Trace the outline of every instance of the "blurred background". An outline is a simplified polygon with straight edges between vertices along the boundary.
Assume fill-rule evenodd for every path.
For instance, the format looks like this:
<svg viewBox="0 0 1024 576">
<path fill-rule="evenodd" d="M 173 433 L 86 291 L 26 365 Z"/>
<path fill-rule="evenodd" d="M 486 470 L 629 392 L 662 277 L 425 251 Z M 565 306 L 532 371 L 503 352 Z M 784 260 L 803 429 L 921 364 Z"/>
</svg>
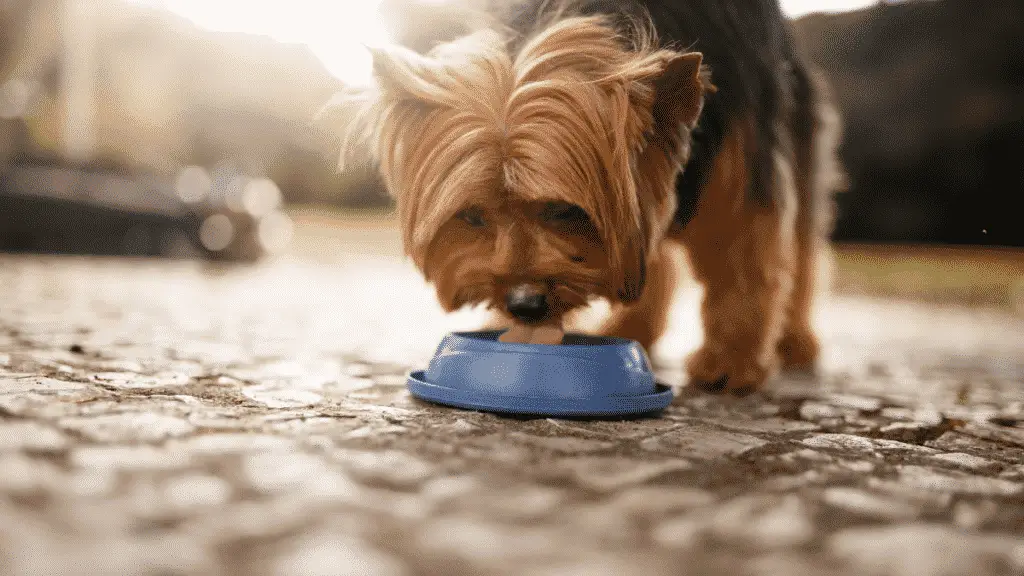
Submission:
<svg viewBox="0 0 1024 576">
<path fill-rule="evenodd" d="M 370 61 L 361 44 L 395 40 L 416 43 L 408 24 L 418 21 L 416 2 L 277 0 L 0 0 L 0 250 L 189 257 L 250 261 L 284 251 L 313 223 L 323 228 L 333 215 L 372 212 L 386 219 L 391 204 L 380 184 L 366 168 L 337 174 L 332 141 L 311 123 L 317 111 L 343 83 L 368 81 Z M 840 245 L 1024 247 L 1024 231 L 1016 201 L 1024 187 L 1024 6 L 1019 0 L 911 0 L 896 2 L 853 0 L 787 0 L 783 7 L 794 20 L 799 47 L 829 76 L 846 124 L 841 156 L 850 174 L 851 190 L 842 196 L 835 239 Z M 418 0 L 436 10 L 445 0 Z"/>
</svg>

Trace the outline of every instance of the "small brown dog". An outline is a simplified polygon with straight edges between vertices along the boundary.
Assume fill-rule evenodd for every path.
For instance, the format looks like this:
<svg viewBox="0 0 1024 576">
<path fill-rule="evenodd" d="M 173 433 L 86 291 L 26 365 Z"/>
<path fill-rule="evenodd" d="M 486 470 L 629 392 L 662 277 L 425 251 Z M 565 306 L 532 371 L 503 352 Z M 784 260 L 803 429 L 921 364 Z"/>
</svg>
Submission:
<svg viewBox="0 0 1024 576">
<path fill-rule="evenodd" d="M 649 348 L 662 334 L 678 274 L 667 255 L 673 244 L 685 246 L 696 277 L 705 287 L 703 309 L 705 344 L 687 360 L 691 380 L 704 390 L 746 392 L 757 388 L 780 367 L 812 367 L 820 350 L 810 320 L 818 251 L 826 245 L 831 218 L 836 130 L 818 83 L 793 49 L 785 19 L 774 0 L 592 1 L 553 10 L 520 2 L 502 13 L 501 23 L 419 52 L 399 46 L 374 50 L 375 86 L 347 88 L 328 106 L 340 120 L 343 158 L 369 148 L 398 206 L 405 248 L 448 310 L 481 303 L 494 308 L 509 322 L 560 329 L 566 315 L 601 297 L 618 305 L 603 332 L 636 340 Z"/>
</svg>

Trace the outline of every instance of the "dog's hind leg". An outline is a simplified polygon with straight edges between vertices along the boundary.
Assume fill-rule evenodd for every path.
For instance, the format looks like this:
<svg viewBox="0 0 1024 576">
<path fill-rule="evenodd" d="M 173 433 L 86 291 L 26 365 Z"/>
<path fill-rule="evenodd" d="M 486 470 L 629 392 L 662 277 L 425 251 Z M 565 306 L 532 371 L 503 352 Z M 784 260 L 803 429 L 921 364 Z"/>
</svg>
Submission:
<svg viewBox="0 0 1024 576">
<path fill-rule="evenodd" d="M 838 115 L 829 102 L 824 85 L 815 81 L 809 70 L 801 67 L 796 70 L 793 140 L 795 152 L 795 179 L 798 202 L 796 217 L 796 265 L 792 298 L 784 334 L 778 348 L 783 368 L 812 371 L 817 368 L 820 346 L 813 327 L 812 316 L 821 266 L 827 253 L 827 245 L 833 219 L 833 193 L 842 183 L 842 174 L 837 162 L 836 153 L 840 131 Z"/>
</svg>

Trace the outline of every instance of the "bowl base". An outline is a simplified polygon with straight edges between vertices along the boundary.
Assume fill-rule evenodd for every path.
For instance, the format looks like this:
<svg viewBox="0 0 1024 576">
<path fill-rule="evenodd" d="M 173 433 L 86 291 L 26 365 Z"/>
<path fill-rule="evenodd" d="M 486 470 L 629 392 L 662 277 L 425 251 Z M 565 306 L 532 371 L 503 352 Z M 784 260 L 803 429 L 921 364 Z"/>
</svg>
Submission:
<svg viewBox="0 0 1024 576">
<path fill-rule="evenodd" d="M 634 417 L 658 413 L 670 405 L 673 399 L 672 388 L 657 383 L 656 393 L 638 396 L 609 396 L 575 399 L 508 396 L 456 389 L 426 381 L 425 371 L 417 371 L 408 376 L 407 387 L 413 396 L 425 401 L 457 408 L 512 415 L 527 415 L 545 417 L 585 418 Z"/>
</svg>

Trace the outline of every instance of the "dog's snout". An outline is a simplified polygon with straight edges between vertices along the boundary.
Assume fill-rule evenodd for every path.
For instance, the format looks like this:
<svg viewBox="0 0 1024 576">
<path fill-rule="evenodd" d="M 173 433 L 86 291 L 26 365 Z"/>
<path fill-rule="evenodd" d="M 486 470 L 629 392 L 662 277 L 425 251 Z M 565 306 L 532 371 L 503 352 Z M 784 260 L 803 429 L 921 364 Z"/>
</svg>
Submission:
<svg viewBox="0 0 1024 576">
<path fill-rule="evenodd" d="M 506 310 L 514 317 L 525 322 L 536 322 L 544 319 L 550 310 L 545 292 L 530 285 L 526 284 L 514 287 L 506 294 Z"/>
</svg>

